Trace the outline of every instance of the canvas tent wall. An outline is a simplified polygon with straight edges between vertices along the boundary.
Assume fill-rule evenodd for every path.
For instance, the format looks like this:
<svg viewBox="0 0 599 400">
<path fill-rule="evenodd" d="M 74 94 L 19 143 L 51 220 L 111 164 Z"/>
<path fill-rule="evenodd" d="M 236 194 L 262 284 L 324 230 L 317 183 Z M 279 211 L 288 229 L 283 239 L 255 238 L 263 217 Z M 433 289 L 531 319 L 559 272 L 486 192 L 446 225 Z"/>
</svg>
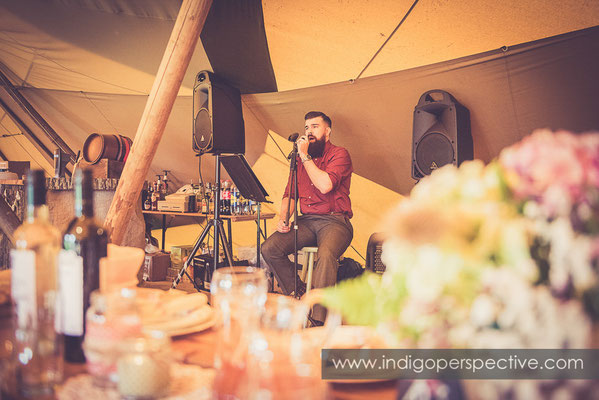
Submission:
<svg viewBox="0 0 599 400">
<path fill-rule="evenodd" d="M 410 176 L 412 111 L 421 93 L 430 89 L 446 89 L 471 110 L 475 156 L 488 162 L 503 148 L 539 127 L 564 128 L 578 131 L 597 129 L 596 101 L 593 97 L 597 90 L 597 27 L 599 23 L 599 3 L 580 0 L 550 4 L 539 2 L 421 1 L 360 79 L 351 84 L 348 79 L 355 78 L 412 5 L 412 1 L 287 2 L 266 0 L 262 2 L 218 1 L 229 7 L 252 4 L 229 12 L 231 16 L 242 14 L 258 20 L 262 15 L 267 52 L 249 54 L 235 69 L 240 76 L 254 77 L 253 64 L 263 67 L 265 58 L 271 63 L 279 92 L 243 95 L 247 157 L 274 200 L 278 202 L 287 170 L 283 155 L 288 150 L 285 136 L 302 128 L 302 114 L 311 109 L 322 109 L 334 119 L 333 141 L 350 149 L 356 172 L 352 187 L 356 232 L 355 247 L 363 252 L 369 234 L 375 230 L 382 211 L 410 190 L 414 183 Z M 134 134 L 180 1 L 105 0 L 92 2 L 71 0 L 11 2 L 0 1 L 0 59 L 2 70 L 71 147 L 79 150 L 90 132 Z M 191 96 L 194 74 L 203 69 L 215 69 L 216 58 L 207 56 L 208 46 L 198 45 L 153 164 L 152 173 L 171 168 L 177 185 L 198 178 L 197 161 L 191 149 Z M 10 160 L 30 159 L 50 172 L 51 167 L 22 136 L 0 138 L 0 149 Z M 9 116 L 0 117 L 2 134 L 20 132 Z M 202 166 L 205 179 L 213 175 L 212 158 L 205 155 Z M 509 51 L 499 50 L 505 44 Z"/>
</svg>

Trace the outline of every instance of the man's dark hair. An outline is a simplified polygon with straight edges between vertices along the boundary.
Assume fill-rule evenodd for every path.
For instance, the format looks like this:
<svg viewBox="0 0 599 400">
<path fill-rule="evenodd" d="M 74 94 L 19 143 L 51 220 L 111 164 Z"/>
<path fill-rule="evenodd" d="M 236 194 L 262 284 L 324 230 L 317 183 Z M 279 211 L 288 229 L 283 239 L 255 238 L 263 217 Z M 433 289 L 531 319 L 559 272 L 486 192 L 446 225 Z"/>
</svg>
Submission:
<svg viewBox="0 0 599 400">
<path fill-rule="evenodd" d="M 331 120 L 327 115 L 322 112 L 318 111 L 310 111 L 305 115 L 304 119 L 306 120 L 318 117 L 322 117 L 323 121 L 331 128 L 332 128 L 332 124 Z"/>
</svg>

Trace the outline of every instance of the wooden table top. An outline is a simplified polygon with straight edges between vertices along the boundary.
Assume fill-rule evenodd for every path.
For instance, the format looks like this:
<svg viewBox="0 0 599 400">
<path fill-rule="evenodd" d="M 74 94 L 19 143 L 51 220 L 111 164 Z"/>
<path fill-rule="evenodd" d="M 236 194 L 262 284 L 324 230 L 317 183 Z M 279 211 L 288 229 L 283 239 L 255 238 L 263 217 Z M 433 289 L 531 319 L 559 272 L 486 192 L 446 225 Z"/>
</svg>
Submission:
<svg viewBox="0 0 599 400">
<path fill-rule="evenodd" d="M 159 211 L 153 211 L 143 210 L 142 212 L 143 214 L 164 215 L 181 216 L 196 217 L 209 218 L 213 218 L 213 214 L 200 213 L 194 212 Z M 233 222 L 246 221 L 250 221 L 257 220 L 257 214 L 237 215 L 222 215 L 221 213 L 220 218 L 226 220 L 230 220 Z M 271 219 L 277 214 L 267 212 L 262 212 L 260 215 L 260 220 Z"/>
<path fill-rule="evenodd" d="M 172 343 L 173 354 L 176 360 L 185 364 L 197 365 L 206 368 L 212 368 L 217 332 L 211 328 L 204 331 L 175 338 Z M 327 399 L 345 399 L 349 400 L 368 399 L 386 400 L 396 398 L 396 381 L 386 381 L 384 382 L 360 383 L 329 383 L 327 389 Z M 10 358 L 9 348 L 12 329 L 11 306 L 7 304 L 0 306 L 0 366 Z M 65 379 L 87 372 L 84 364 L 77 364 L 65 363 Z"/>
</svg>

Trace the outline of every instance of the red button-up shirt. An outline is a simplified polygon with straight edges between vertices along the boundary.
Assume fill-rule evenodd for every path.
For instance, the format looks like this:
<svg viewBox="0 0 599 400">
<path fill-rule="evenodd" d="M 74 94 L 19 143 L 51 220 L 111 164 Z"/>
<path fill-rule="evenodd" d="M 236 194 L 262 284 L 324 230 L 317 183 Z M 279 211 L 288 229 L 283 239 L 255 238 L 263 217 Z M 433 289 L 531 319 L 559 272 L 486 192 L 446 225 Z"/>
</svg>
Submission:
<svg viewBox="0 0 599 400">
<path fill-rule="evenodd" d="M 332 189 L 328 193 L 323 194 L 315 187 L 301 161 L 298 156 L 298 186 L 300 209 L 303 214 L 319 214 L 340 213 L 344 214 L 350 219 L 353 215 L 349 196 L 350 190 L 351 176 L 353 168 L 350 156 L 346 149 L 326 142 L 322 157 L 312 159 L 318 168 L 328 173 L 332 183 Z M 288 183 L 283 196 L 285 198 L 290 196 L 290 180 L 288 178 Z M 291 194 L 293 197 L 293 190 L 291 190 Z"/>
</svg>

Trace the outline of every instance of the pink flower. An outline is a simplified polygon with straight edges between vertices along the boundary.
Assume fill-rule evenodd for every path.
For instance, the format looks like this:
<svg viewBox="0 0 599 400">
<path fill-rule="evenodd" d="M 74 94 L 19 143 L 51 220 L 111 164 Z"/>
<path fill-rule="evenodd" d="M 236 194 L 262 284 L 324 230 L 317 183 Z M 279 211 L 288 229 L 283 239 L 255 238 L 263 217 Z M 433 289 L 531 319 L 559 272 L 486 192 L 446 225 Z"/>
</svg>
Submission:
<svg viewBox="0 0 599 400">
<path fill-rule="evenodd" d="M 516 201 L 534 201 L 538 203 L 548 218 L 570 215 L 579 203 L 590 203 L 591 207 L 598 207 L 597 201 L 594 194 L 599 188 L 599 133 L 590 133 L 577 135 L 564 131 L 553 133 L 548 130 L 537 130 L 520 142 L 502 151 L 499 157 L 499 162 L 506 172 L 507 181 Z"/>
</svg>

